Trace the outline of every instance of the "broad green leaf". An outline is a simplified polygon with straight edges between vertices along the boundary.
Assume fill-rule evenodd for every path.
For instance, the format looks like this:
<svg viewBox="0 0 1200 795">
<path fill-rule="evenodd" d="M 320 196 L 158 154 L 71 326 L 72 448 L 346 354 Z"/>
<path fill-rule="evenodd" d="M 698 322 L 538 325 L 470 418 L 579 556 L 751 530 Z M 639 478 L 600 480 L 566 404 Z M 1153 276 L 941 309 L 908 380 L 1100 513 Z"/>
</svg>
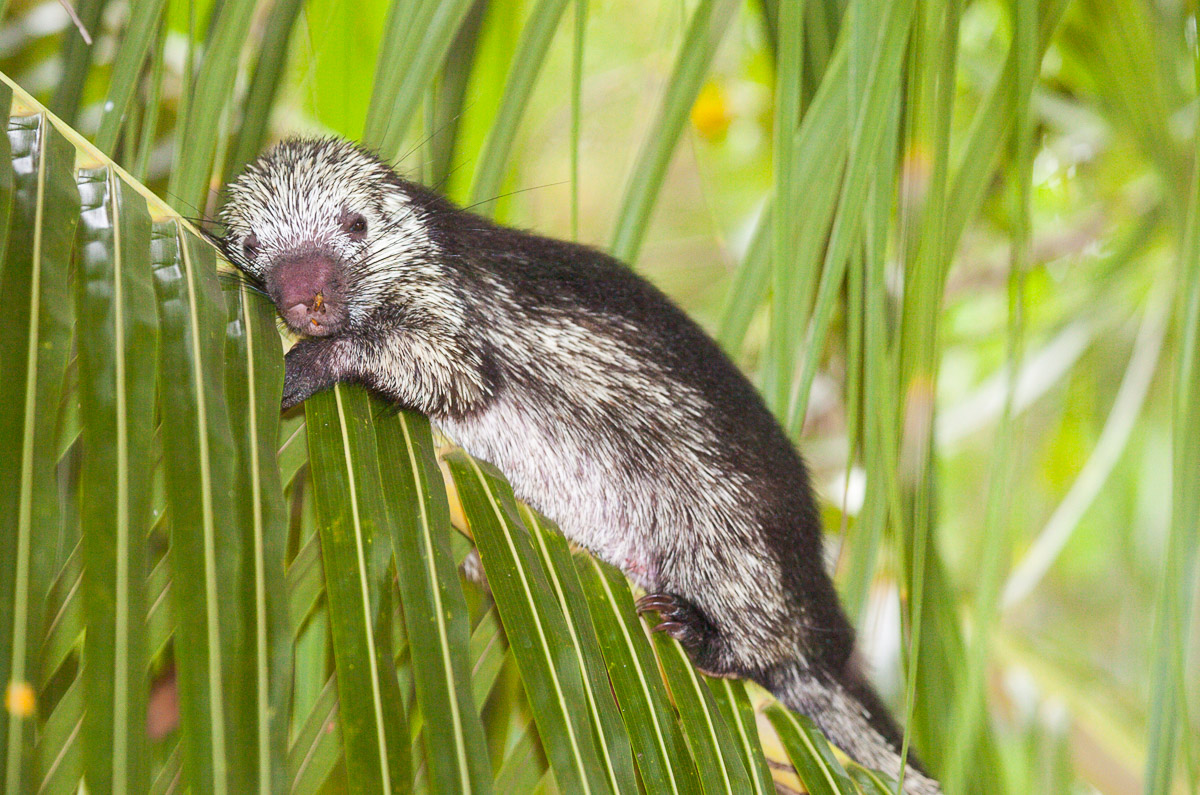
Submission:
<svg viewBox="0 0 1200 795">
<path fill-rule="evenodd" d="M 446 458 L 489 579 L 506 635 L 519 641 L 512 648 L 546 753 L 561 785 L 569 791 L 599 793 L 610 791 L 597 755 L 592 727 L 587 718 L 587 703 L 577 658 L 558 642 L 569 635 L 567 625 L 516 509 L 510 487 L 488 467 L 457 451 Z"/>
<path fill-rule="evenodd" d="M 476 704 L 483 705 L 492 691 L 503 665 L 509 654 L 498 614 L 494 607 L 486 612 L 475 628 L 471 636 L 469 653 L 472 661 L 472 693 Z"/>
<path fill-rule="evenodd" d="M 728 728 L 702 676 L 693 667 L 690 660 L 678 642 L 660 633 L 654 633 L 653 641 L 664 677 L 669 686 L 705 792 L 710 793 L 747 793 L 751 791 L 751 783 Z"/>
<path fill-rule="evenodd" d="M 70 654 L 78 649 L 84 632 L 84 615 L 82 589 L 82 542 L 76 546 L 51 585 L 47 598 L 47 617 L 41 651 L 41 678 L 37 689 L 42 689 L 65 662 Z"/>
<path fill-rule="evenodd" d="M 89 331 L 78 339 L 83 455 L 83 470 L 80 486 L 83 562 L 83 591 L 87 620 L 84 679 L 87 707 L 82 737 L 88 786 L 99 791 L 142 791 L 150 784 L 143 715 L 146 710 L 148 654 L 145 635 L 147 554 L 145 541 L 152 523 L 150 491 L 141 486 L 152 478 L 157 317 L 149 258 L 151 223 L 144 199 L 106 168 L 82 170 L 78 176 L 82 206 L 76 286 L 77 318 Z"/>
<path fill-rule="evenodd" d="M 183 752 L 181 748 L 182 743 L 177 743 L 172 749 L 166 761 L 156 776 L 149 790 L 149 795 L 167 795 L 177 790 L 182 779 Z"/>
<path fill-rule="evenodd" d="M 895 795 L 898 789 L 898 785 L 890 779 L 875 771 L 856 765 L 850 765 L 848 773 L 865 795 Z"/>
<path fill-rule="evenodd" d="M 362 792 L 401 792 L 409 789 L 409 739 L 391 655 L 382 651 L 379 641 L 380 597 L 385 567 L 378 564 L 391 553 L 386 534 L 387 511 L 382 493 L 367 393 L 363 389 L 339 386 L 314 396 L 306 404 L 308 437 L 338 685 L 340 722 L 350 787 Z M 334 417 L 329 425 L 316 419 L 324 413 Z"/>
<path fill-rule="evenodd" d="M 224 305 L 216 283 L 215 259 L 210 249 L 171 220 L 155 224 L 151 245 L 160 324 L 159 369 L 159 403 L 172 409 L 162 413 L 163 443 L 173 454 L 164 457 L 170 528 L 170 560 L 182 737 L 182 779 L 197 790 L 224 794 L 230 785 L 229 728 L 229 696 L 242 691 L 226 676 L 239 625 L 233 604 L 222 597 L 238 589 L 241 540 L 233 523 L 232 486 L 236 462 L 224 401 L 223 378 Z"/>
<path fill-rule="evenodd" d="M 596 628 L 614 692 L 628 732 L 634 756 L 643 782 L 661 783 L 662 791 L 678 794 L 701 792 L 701 786 L 695 765 L 676 720 L 652 650 L 636 613 L 628 584 L 616 570 L 593 559 L 580 557 L 576 564 L 588 599 L 592 620 Z"/>
<path fill-rule="evenodd" d="M 549 770 L 544 758 L 538 751 L 534 729 L 532 723 L 527 723 L 521 731 L 520 737 L 512 746 L 507 756 L 497 772 L 495 786 L 496 792 L 514 793 L 533 792 L 544 773 Z"/>
<path fill-rule="evenodd" d="M 471 690 L 467 607 L 449 550 L 450 514 L 441 474 L 438 468 L 428 419 L 410 411 L 376 417 L 375 425 L 380 461 L 380 473 L 389 506 L 392 539 L 418 701 L 427 718 L 423 733 L 429 783 L 435 792 L 489 792 L 491 780 L 482 726 Z"/>
<path fill-rule="evenodd" d="M 341 756 L 342 746 L 337 711 L 337 691 L 336 674 L 330 675 L 310 708 L 296 724 L 288 750 L 288 767 L 289 791 L 293 793 L 318 791 L 325 781 Z"/>
<path fill-rule="evenodd" d="M 289 622 L 293 632 L 299 632 L 306 618 L 316 605 L 320 596 L 325 590 L 319 536 L 313 534 L 296 555 L 287 571 L 286 584 L 289 602 Z"/>
<path fill-rule="evenodd" d="M 554 526 L 525 506 L 521 506 L 521 515 L 530 531 L 544 567 L 567 620 L 570 643 L 586 676 L 589 713 L 598 742 L 598 752 L 613 792 L 632 791 L 636 786 L 636 778 L 628 735 L 624 728 L 613 696 L 602 653 L 590 615 L 590 611 L 567 542 Z"/>
<path fill-rule="evenodd" d="M 300 795 L 320 791 L 341 757 L 342 748 L 337 695 L 336 676 L 331 676 L 298 732 L 289 752 L 288 765 L 291 792 Z"/>
<path fill-rule="evenodd" d="M 257 772 L 256 785 L 260 792 L 283 792 L 286 787 L 285 768 L 287 727 L 289 722 L 292 642 L 283 566 L 287 539 L 286 511 L 276 454 L 283 375 L 281 345 L 274 325 L 275 309 L 269 301 L 241 286 L 226 292 L 229 321 L 226 326 L 226 399 L 231 408 L 230 423 L 238 458 L 234 489 L 237 523 L 242 532 L 243 576 L 240 601 L 250 609 L 243 610 L 243 640 L 235 665 L 247 682 L 253 681 L 253 709 L 247 709 L 246 743 L 253 741 L 256 752 L 250 771 Z"/>
<path fill-rule="evenodd" d="M 9 302 L 11 333 L 0 336 L 0 367 L 6 375 L 0 382 L 0 543 L 9 551 L 0 562 L 0 681 L 5 685 L 6 713 L 0 721 L 4 790 L 13 793 L 32 783 L 32 756 L 37 708 L 34 684 L 39 681 L 38 658 L 44 601 L 52 576 L 54 548 L 61 532 L 56 478 L 55 412 L 39 408 L 57 406 L 68 357 L 73 313 L 68 288 L 72 238 L 80 204 L 73 174 L 74 150 L 50 123 L 46 113 L 29 116 L 12 116 L 7 125 L 14 188 L 0 291 Z"/>
<path fill-rule="evenodd" d="M 746 693 L 744 683 L 723 678 L 709 681 L 716 702 L 727 725 L 733 733 L 755 795 L 769 795 L 775 787 L 758 738 L 758 731 L 754 710 Z"/>
<path fill-rule="evenodd" d="M 775 728 L 799 778 L 811 795 L 855 795 L 858 791 L 849 776 L 835 757 L 824 737 L 808 719 L 789 710 L 775 702 L 767 708 L 766 714 Z"/>
</svg>

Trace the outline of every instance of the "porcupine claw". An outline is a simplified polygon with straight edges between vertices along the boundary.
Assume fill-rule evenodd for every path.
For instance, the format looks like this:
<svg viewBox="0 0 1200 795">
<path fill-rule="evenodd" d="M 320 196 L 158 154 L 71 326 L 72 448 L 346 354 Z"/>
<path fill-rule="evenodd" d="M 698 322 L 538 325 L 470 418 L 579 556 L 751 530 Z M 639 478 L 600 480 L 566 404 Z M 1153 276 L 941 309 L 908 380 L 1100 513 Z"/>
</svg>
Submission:
<svg viewBox="0 0 1200 795">
<path fill-rule="evenodd" d="M 659 614 L 661 621 L 652 628 L 654 632 L 663 632 L 679 641 L 690 654 L 699 650 L 713 633 L 712 625 L 706 617 L 686 599 L 667 593 L 652 593 L 644 596 L 637 601 L 636 606 L 639 613 L 654 611 Z"/>
</svg>

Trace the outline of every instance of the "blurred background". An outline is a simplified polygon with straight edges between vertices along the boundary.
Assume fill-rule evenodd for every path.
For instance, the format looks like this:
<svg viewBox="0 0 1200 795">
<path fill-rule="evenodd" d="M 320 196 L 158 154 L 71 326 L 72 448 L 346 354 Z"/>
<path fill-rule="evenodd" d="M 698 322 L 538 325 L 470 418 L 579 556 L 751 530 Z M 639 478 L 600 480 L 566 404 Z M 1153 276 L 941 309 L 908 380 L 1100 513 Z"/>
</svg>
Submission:
<svg viewBox="0 0 1200 795">
<path fill-rule="evenodd" d="M 965 725 L 988 740 L 1013 792 L 1200 792 L 1200 662 L 1195 557 L 1197 496 L 1172 476 L 1200 459 L 1179 428 L 1200 414 L 1179 374 L 1186 371 L 1190 203 L 1197 116 L 1195 10 L 1181 0 L 1105 0 L 919 3 L 917 27 L 954 31 L 953 41 L 913 36 L 895 97 L 849 120 L 883 119 L 890 131 L 871 152 L 856 151 L 855 125 L 802 131 L 789 166 L 805 176 L 781 181 L 780 17 L 803 21 L 797 119 L 819 106 L 817 89 L 854 19 L 840 0 L 730 2 L 713 56 L 687 101 L 682 134 L 669 151 L 660 192 L 644 210 L 645 238 L 618 250 L 719 339 L 794 432 L 820 491 L 838 582 L 862 631 L 864 652 L 888 701 L 903 715 L 915 593 L 924 593 L 921 647 L 929 677 L 913 679 L 917 744 L 939 773 L 955 766 L 951 744 Z M 678 77 L 676 62 L 699 4 L 690 0 L 594 0 L 564 4 L 503 169 L 486 180 L 477 173 L 534 0 L 480 0 L 467 11 L 438 78 L 396 153 L 398 169 L 507 224 L 610 248 Z M 276 14 L 292 14 L 282 81 L 265 120 L 268 139 L 297 133 L 362 138 L 390 5 L 379 0 L 281 2 L 256 9 L 240 59 L 234 93 L 243 95 Z M 88 48 L 60 3 L 11 0 L 0 23 L 0 69 L 89 137 L 99 129 L 111 67 L 131 6 L 119 1 L 74 3 L 95 44 Z M 185 215 L 212 217 L 226 173 L 218 166 L 204 207 L 171 194 L 171 171 L 182 142 L 176 122 L 194 43 L 202 41 L 219 2 L 167 2 L 155 59 L 130 107 L 145 134 L 121 139 L 117 159 Z M 782 183 L 802 186 L 786 207 L 801 242 L 780 243 L 763 213 Z M 827 257 L 842 212 L 859 230 L 846 266 Z M 1039 64 L 1026 105 L 1019 90 L 1003 98 L 1014 63 Z M 1029 7 L 1049 46 L 1032 57 L 1016 23 Z M 847 192 L 856 159 L 878 180 L 859 206 Z M 838 206 L 804 227 L 822 185 L 840 186 Z M 912 289 L 927 255 L 943 277 L 914 304 Z M 843 81 L 843 103 L 856 108 L 870 72 Z M 826 137 L 850 139 L 850 152 L 814 159 Z M 786 275 L 814 280 L 797 304 L 787 298 Z M 884 379 L 872 354 L 872 328 L 888 368 Z M 777 340 L 787 326 L 801 331 L 791 347 Z M 243 121 L 229 109 L 219 123 L 233 130 Z M 216 162 L 236 166 L 235 153 L 217 150 Z M 931 190 L 945 212 L 930 212 Z"/>
</svg>

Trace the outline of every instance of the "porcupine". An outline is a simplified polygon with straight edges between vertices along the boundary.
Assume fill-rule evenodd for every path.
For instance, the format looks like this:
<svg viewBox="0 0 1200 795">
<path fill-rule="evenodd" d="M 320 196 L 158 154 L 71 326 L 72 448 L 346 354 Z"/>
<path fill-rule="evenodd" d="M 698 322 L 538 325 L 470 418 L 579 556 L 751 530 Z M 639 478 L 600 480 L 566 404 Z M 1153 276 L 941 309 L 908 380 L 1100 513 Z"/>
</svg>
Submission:
<svg viewBox="0 0 1200 795">
<path fill-rule="evenodd" d="M 898 777 L 902 734 L 855 663 L 854 634 L 823 565 L 821 524 L 804 463 L 751 384 L 703 331 L 664 294 L 617 260 L 597 250 L 497 225 L 400 176 L 376 155 L 340 139 L 289 139 L 266 151 L 229 185 L 220 244 L 229 259 L 272 298 L 288 328 L 304 337 L 287 352 L 283 409 L 339 382 L 359 382 L 400 406 L 423 412 L 468 452 L 499 467 L 519 497 L 555 521 L 568 538 L 621 569 L 647 591 L 637 607 L 660 613 L 658 628 L 681 641 L 697 668 L 709 674 L 753 679 L 811 720 L 856 761 Z M 910 755 L 905 788 L 915 795 L 941 792 Z"/>
</svg>

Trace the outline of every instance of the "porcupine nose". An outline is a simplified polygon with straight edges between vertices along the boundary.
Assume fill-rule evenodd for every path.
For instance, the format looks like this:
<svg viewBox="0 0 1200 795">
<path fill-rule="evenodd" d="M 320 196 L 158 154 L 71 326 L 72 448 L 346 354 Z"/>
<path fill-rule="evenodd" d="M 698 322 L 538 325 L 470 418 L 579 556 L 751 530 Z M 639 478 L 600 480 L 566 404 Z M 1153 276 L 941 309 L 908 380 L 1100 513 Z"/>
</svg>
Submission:
<svg viewBox="0 0 1200 795">
<path fill-rule="evenodd" d="M 276 269 L 276 302 L 284 319 L 293 330 L 309 335 L 320 336 L 331 334 L 339 329 L 343 320 L 338 292 L 337 268 L 331 258 L 321 253 L 306 253 L 286 259 Z"/>
</svg>

